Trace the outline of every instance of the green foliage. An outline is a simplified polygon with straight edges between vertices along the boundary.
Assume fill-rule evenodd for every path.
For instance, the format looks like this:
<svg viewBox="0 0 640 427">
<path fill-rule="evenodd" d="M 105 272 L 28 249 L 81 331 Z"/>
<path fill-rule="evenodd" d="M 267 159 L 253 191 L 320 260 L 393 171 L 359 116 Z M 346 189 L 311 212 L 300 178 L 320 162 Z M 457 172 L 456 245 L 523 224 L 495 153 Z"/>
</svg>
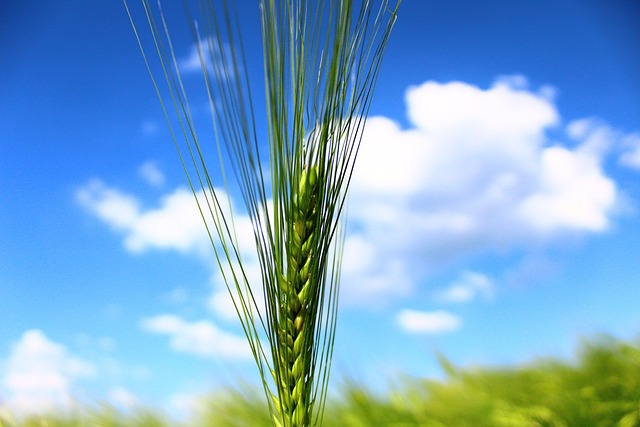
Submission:
<svg viewBox="0 0 640 427">
<path fill-rule="evenodd" d="M 0 414 L 0 427 L 170 427 L 168 426 L 176 427 L 177 423 L 170 423 L 161 415 L 149 410 L 139 409 L 126 414 L 120 412 L 109 406 L 104 406 L 98 409 L 81 411 L 79 410 L 63 414 L 56 414 L 34 415 L 17 419 L 5 419 Z"/>
<path fill-rule="evenodd" d="M 640 426 L 640 349 L 637 345 L 616 341 L 609 337 L 583 344 L 576 366 L 556 360 L 544 360 L 517 368 L 497 368 L 453 369 L 445 382 L 420 381 L 408 386 L 401 395 L 406 403 L 402 412 L 414 419 L 410 425 L 423 426 L 491 426 L 503 427 L 566 426 L 596 427 L 613 426 Z M 378 425 L 393 425 L 388 422 Z"/>
<path fill-rule="evenodd" d="M 377 397 L 356 386 L 347 387 L 343 396 L 332 403 L 326 417 L 327 425 L 344 426 L 417 426 L 434 427 L 438 426 L 509 427 L 603 427 L 612 426 L 625 427 L 640 427 L 640 346 L 607 338 L 603 338 L 583 344 L 578 363 L 574 365 L 556 360 L 543 360 L 517 368 L 489 368 L 457 369 L 445 360 L 446 381 L 416 380 L 405 384 L 402 390 L 395 390 L 384 398 Z"/>
<path fill-rule="evenodd" d="M 272 417 L 266 404 L 257 392 L 245 389 L 244 391 L 233 390 L 223 393 L 218 393 L 213 395 L 205 401 L 205 406 L 192 425 L 195 427 L 209 427 L 213 426 L 222 427 L 268 427 L 272 425 Z"/>
<path fill-rule="evenodd" d="M 555 360 L 541 360 L 516 368 L 456 368 L 445 360 L 447 376 L 443 381 L 416 379 L 404 383 L 384 396 L 375 394 L 360 385 L 350 382 L 343 387 L 340 394 L 328 402 L 324 419 L 324 425 L 339 427 L 614 427 L 640 427 L 640 345 L 620 341 L 605 337 L 582 344 L 576 364 Z M 185 425 L 196 427 L 266 427 L 272 424 L 269 410 L 256 391 L 246 390 L 213 395 L 207 401 L 207 406 L 197 419 Z M 62 417 L 34 418 L 19 422 L 7 422 L 0 417 L 0 427 L 113 427 L 162 427 L 176 424 L 166 422 L 147 411 L 128 416 L 119 415 L 112 411 L 104 410 L 93 414 Z"/>
</svg>

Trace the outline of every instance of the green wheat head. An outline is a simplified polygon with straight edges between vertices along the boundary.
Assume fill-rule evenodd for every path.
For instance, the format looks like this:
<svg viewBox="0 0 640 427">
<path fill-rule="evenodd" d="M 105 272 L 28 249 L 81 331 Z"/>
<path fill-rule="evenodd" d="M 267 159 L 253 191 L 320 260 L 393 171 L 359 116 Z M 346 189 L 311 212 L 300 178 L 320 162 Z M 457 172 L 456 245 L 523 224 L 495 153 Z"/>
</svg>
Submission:
<svg viewBox="0 0 640 427">
<path fill-rule="evenodd" d="M 199 139 L 160 2 L 155 10 L 147 0 L 141 0 L 165 85 L 158 84 L 129 9 L 124 0 L 139 44 L 219 264 L 257 364 L 268 399 L 274 425 L 285 427 L 321 425 L 335 335 L 343 233 L 341 225 L 347 192 L 381 61 L 401 0 L 261 0 L 268 153 L 267 157 L 256 124 L 238 17 L 228 1 L 199 0 L 199 23 L 190 27 L 199 51 L 219 156 L 218 169 L 205 160 L 205 148 Z M 223 160 L 228 158 L 253 227 L 255 248 L 239 248 Z M 260 264 L 262 283 L 249 283 L 243 261 L 249 250 L 254 250 Z M 222 187 L 214 186 L 213 172 L 220 174 Z M 257 302 L 264 295 L 264 306 Z"/>
</svg>

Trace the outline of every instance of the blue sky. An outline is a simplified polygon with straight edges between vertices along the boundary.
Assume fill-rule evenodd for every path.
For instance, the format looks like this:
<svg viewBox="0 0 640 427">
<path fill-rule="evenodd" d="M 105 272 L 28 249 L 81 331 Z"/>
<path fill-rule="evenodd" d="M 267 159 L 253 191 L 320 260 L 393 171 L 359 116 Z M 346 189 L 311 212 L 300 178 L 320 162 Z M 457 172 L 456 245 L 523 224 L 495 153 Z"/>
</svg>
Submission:
<svg viewBox="0 0 640 427">
<path fill-rule="evenodd" d="M 460 365 L 520 363 L 542 355 L 570 356 L 579 339 L 603 332 L 630 339 L 640 335 L 640 48 L 640 8 L 635 1 L 405 1 L 385 58 L 352 187 L 333 383 L 348 375 L 379 388 L 403 375 L 440 377 L 436 351 Z M 0 407 L 19 411 L 69 407 L 73 401 L 106 401 L 125 406 L 136 402 L 161 407 L 174 414 L 184 413 L 196 395 L 256 378 L 253 362 L 247 355 L 241 330 L 232 316 L 184 178 L 122 4 L 117 1 L 3 2 L 0 6 L 0 350 Z M 261 91 L 257 2 L 241 2 L 255 92 Z M 179 7 L 167 6 L 179 57 L 186 65 L 193 48 Z"/>
</svg>

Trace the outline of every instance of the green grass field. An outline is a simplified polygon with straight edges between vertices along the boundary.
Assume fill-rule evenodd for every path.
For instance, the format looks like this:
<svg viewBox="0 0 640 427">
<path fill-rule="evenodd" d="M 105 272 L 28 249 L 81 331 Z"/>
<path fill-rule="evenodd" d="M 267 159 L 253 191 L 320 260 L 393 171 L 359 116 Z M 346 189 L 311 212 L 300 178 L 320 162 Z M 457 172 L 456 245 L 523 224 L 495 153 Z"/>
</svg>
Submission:
<svg viewBox="0 0 640 427">
<path fill-rule="evenodd" d="M 446 379 L 441 381 L 418 379 L 409 380 L 384 395 L 378 395 L 357 384 L 345 384 L 337 395 L 329 399 L 324 419 L 324 426 L 364 427 L 379 426 L 406 427 L 410 426 L 433 427 L 447 426 L 500 427 L 561 427 L 603 427 L 607 426 L 628 427 L 640 426 L 640 345 L 606 337 L 583 342 L 574 361 L 570 362 L 553 359 L 538 360 L 522 366 L 493 368 L 489 367 L 459 368 L 452 366 L 445 358 L 441 359 L 442 368 L 446 373 Z M 270 426 L 271 420 L 259 390 L 254 393 L 230 392 L 213 396 L 208 401 L 202 414 L 187 422 L 177 423 L 150 411 L 141 411 L 131 414 L 122 414 L 106 407 L 85 411 L 76 415 L 36 417 L 19 421 L 0 419 L 2 426 L 23 427 L 98 427 L 133 426 L 140 427 L 171 426 L 214 426 L 227 427 Z"/>
</svg>

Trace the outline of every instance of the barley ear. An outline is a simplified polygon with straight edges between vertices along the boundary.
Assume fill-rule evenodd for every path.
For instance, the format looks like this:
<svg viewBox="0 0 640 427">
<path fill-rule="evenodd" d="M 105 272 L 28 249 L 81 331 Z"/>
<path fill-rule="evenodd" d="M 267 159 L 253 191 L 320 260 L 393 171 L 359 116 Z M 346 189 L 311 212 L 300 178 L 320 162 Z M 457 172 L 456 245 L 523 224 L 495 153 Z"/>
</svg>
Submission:
<svg viewBox="0 0 640 427">
<path fill-rule="evenodd" d="M 314 306 L 310 300 L 314 294 L 310 290 L 314 283 L 311 276 L 315 233 L 317 226 L 317 195 L 318 167 L 303 168 L 296 190 L 292 194 L 290 232 L 286 247 L 287 255 L 287 272 L 286 279 L 282 281 L 280 312 L 281 325 L 278 331 L 280 381 L 276 380 L 282 400 L 277 407 L 284 422 L 292 422 L 291 426 L 310 426 L 313 404 L 310 398 L 313 387 L 313 376 L 312 356 L 314 352 L 313 336 L 307 329 L 313 328 Z"/>
</svg>

